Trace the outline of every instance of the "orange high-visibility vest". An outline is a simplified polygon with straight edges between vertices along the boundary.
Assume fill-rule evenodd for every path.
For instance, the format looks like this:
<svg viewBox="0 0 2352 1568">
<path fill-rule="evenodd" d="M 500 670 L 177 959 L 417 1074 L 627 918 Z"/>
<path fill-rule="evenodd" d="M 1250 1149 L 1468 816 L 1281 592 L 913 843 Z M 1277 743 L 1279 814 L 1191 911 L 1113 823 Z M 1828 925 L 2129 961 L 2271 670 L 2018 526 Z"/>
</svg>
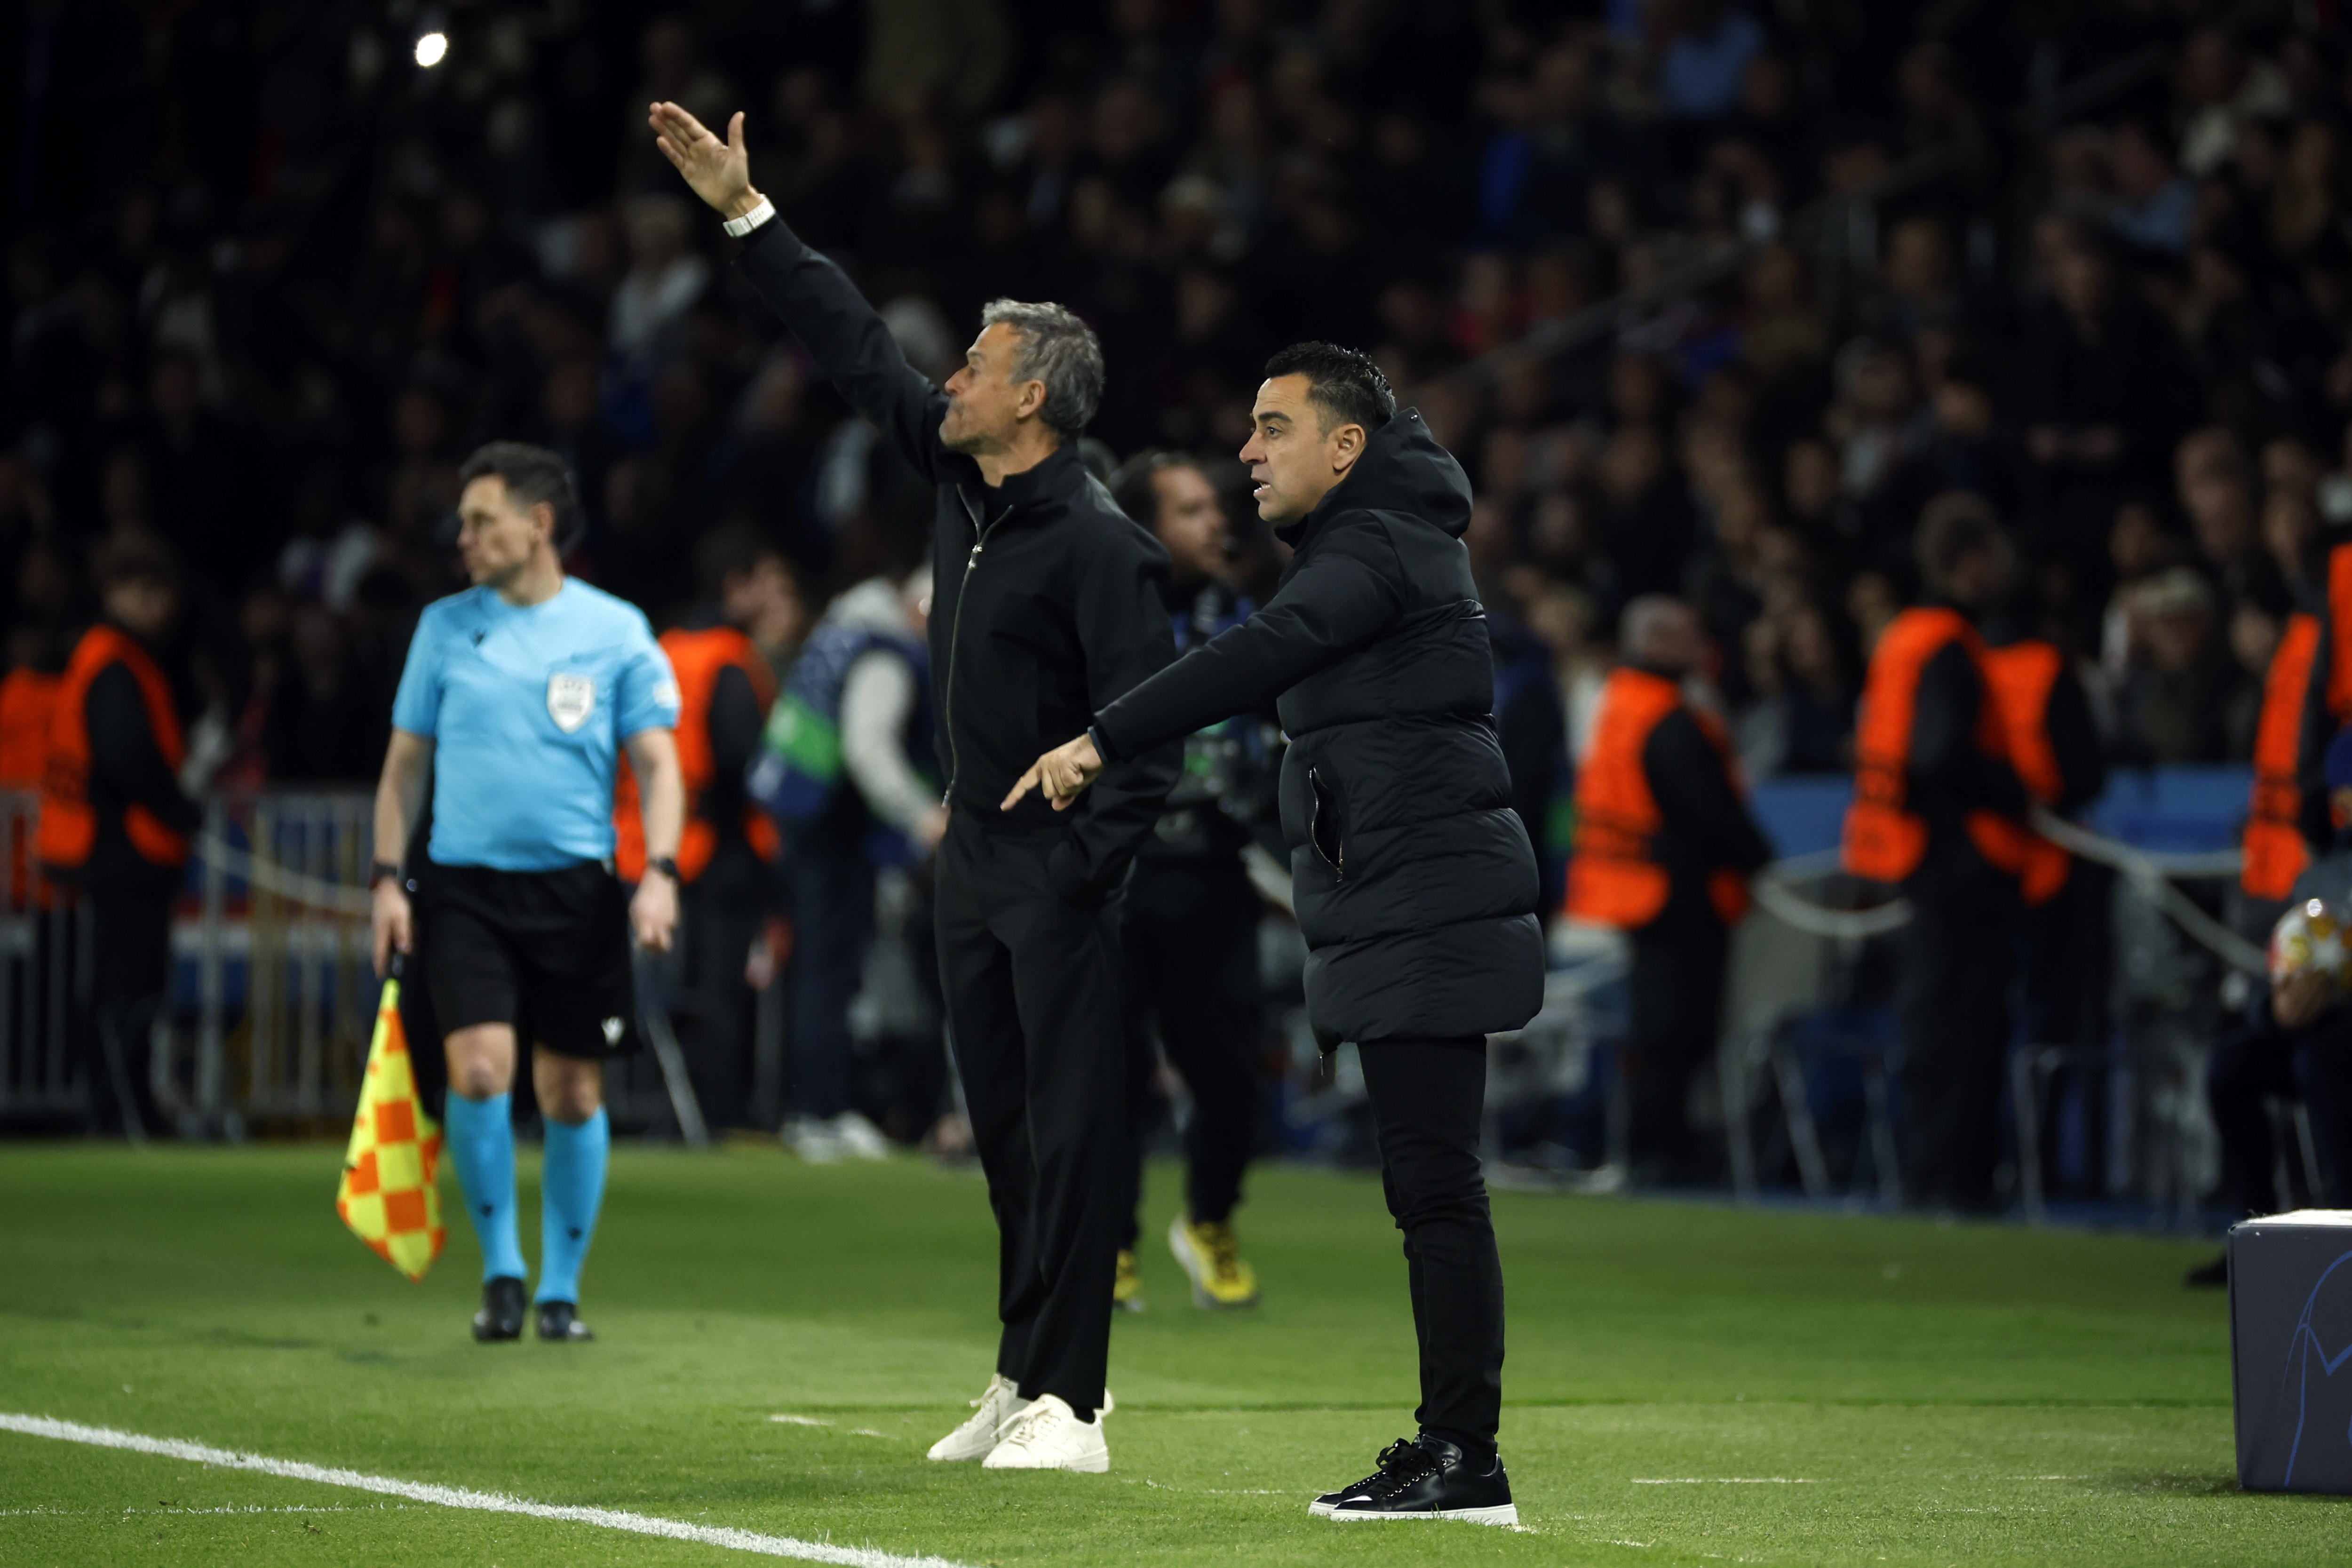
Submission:
<svg viewBox="0 0 2352 1568">
<path fill-rule="evenodd" d="M 763 715 L 774 696 L 772 677 L 751 639 L 740 630 L 724 626 L 702 630 L 671 630 L 659 637 L 679 686 L 681 714 L 675 734 L 686 795 L 686 821 L 677 858 L 682 880 L 691 883 L 707 868 L 718 845 L 718 826 L 707 816 L 707 794 L 717 774 L 709 725 L 710 707 L 721 670 L 730 667 L 745 671 Z M 622 881 L 641 880 L 646 858 L 637 784 L 625 754 L 620 761 L 615 792 L 616 868 Z M 779 845 L 773 824 L 764 815 L 747 803 L 743 816 L 743 833 L 762 858 L 774 858 Z"/>
<path fill-rule="evenodd" d="M 2064 794 L 2064 781 L 2048 728 L 2048 707 L 2052 692 L 2064 670 L 2064 655 L 2054 645 L 2034 637 L 1987 651 L 1984 657 L 1990 693 L 1999 707 L 2005 726 L 2011 764 L 2032 800 L 2053 807 Z M 2020 877 L 2021 896 L 2029 909 L 2045 905 L 2063 889 L 2071 871 L 2072 857 L 2063 848 L 2037 834 L 2029 834 Z"/>
<path fill-rule="evenodd" d="M 2316 616 L 2299 613 L 2290 616 L 2268 669 L 2253 751 L 2254 772 L 2247 823 L 2242 838 L 2242 889 L 2252 897 L 2272 900 L 2286 899 L 2309 860 L 2309 847 L 2301 826 L 2302 795 L 2298 767 L 2304 712 L 2322 634 Z"/>
<path fill-rule="evenodd" d="M 89 797 L 90 745 L 86 702 L 92 684 L 104 670 L 119 663 L 132 674 L 140 689 L 152 734 L 166 765 L 176 773 L 185 758 L 183 735 L 168 683 L 146 649 L 126 632 L 102 623 L 90 627 L 77 647 L 58 689 L 44 771 L 43 797 L 36 844 L 38 858 L 49 868 L 68 873 L 86 865 L 99 837 L 98 813 Z M 142 858 L 159 868 L 176 868 L 186 864 L 190 848 L 185 836 L 167 826 L 142 805 L 131 804 L 123 808 L 123 827 L 131 845 Z"/>
<path fill-rule="evenodd" d="M 1917 869 L 1927 847 L 1928 825 L 1908 804 L 1908 772 L 1918 684 L 1927 664 L 1947 646 L 1958 643 L 1975 665 L 1985 691 L 1971 741 L 1988 757 L 2009 763 L 2008 734 L 1980 639 L 1973 626 L 1954 609 L 1932 606 L 1906 609 L 1884 631 L 1871 658 L 1856 734 L 1857 764 L 1854 796 L 1843 822 L 1843 865 L 1850 874 L 1889 883 L 1903 881 Z M 1994 868 L 2015 877 L 2026 861 L 2028 833 L 2022 825 L 1996 812 L 1979 808 L 1967 811 L 1963 827 L 1979 851 Z"/>
<path fill-rule="evenodd" d="M 1623 666 L 1611 675 L 1601 698 L 1592 742 L 1576 783 L 1576 828 L 1567 873 L 1566 914 L 1629 930 L 1646 926 L 1663 911 L 1670 892 L 1669 873 L 1654 857 L 1654 840 L 1665 823 L 1643 766 L 1643 750 L 1658 723 L 1686 704 L 1677 682 L 1647 671 Z M 1717 868 L 1708 875 L 1707 892 L 1711 906 L 1727 925 L 1736 923 L 1747 911 L 1746 877 L 1734 868 Z M 1736 788 L 1739 775 L 1722 721 L 1713 713 L 1689 708 L 1690 715 L 1722 756 Z"/>
<path fill-rule="evenodd" d="M 0 789 L 39 789 L 44 782 L 48 742 L 61 676 L 20 667 L 0 680 Z"/>
</svg>

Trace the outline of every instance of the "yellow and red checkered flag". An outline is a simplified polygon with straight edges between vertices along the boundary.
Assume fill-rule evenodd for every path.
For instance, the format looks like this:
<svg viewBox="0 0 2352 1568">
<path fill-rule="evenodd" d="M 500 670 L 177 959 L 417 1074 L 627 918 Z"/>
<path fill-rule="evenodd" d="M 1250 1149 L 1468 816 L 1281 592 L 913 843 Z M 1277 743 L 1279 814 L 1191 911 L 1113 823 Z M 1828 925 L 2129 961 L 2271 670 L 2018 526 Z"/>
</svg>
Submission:
<svg viewBox="0 0 2352 1568">
<path fill-rule="evenodd" d="M 358 1108 L 337 1194 L 336 1210 L 342 1220 L 369 1247 L 413 1280 L 421 1280 L 446 1243 L 436 1183 L 442 1135 L 421 1104 L 398 1007 L 400 983 L 398 969 L 383 984 Z"/>
</svg>

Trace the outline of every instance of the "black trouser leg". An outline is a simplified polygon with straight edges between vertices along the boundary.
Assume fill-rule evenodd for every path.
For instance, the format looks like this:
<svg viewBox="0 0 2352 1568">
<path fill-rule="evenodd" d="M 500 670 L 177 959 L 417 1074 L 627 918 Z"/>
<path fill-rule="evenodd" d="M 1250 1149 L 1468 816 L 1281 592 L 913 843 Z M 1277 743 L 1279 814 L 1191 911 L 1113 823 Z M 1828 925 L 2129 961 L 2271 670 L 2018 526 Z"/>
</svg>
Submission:
<svg viewBox="0 0 2352 1568">
<path fill-rule="evenodd" d="M 1681 1179 L 1689 1164 L 1687 1104 L 1692 1074 L 1717 1049 L 1727 961 L 1728 931 L 1719 921 L 1705 914 L 1663 919 L 1632 933 L 1629 977 L 1633 1050 L 1630 1063 L 1630 1159 L 1645 1179 Z"/>
<path fill-rule="evenodd" d="M 2022 913 L 2019 944 L 2021 1040 L 2029 1046 L 2089 1050 L 2104 1046 L 2106 1037 L 2106 996 L 2110 971 L 2108 914 L 2113 880 L 2105 868 L 2077 861 L 2066 884 L 2048 904 Z M 2079 1184 L 2063 1173 L 2058 1157 L 2065 1130 L 2062 1117 L 2046 1113 L 2042 1119 L 2043 1165 L 2054 1186 L 2075 1184 L 2089 1194 L 2104 1192 L 2105 1182 L 2105 1131 L 2108 1073 L 2103 1063 L 2066 1064 L 2052 1081 L 2048 1104 L 2053 1113 L 2074 1093 L 2083 1101 L 2084 1165 Z"/>
<path fill-rule="evenodd" d="M 2310 1121 L 2322 1189 L 2312 1196 L 2315 1205 L 2336 1208 L 2352 1207 L 2352 1030 L 2337 1019 L 2299 1040 L 2293 1059 L 2293 1078 Z"/>
<path fill-rule="evenodd" d="M 764 918 L 755 894 L 747 899 L 740 890 L 714 889 L 698 882 L 684 889 L 680 936 L 681 980 L 690 1005 L 678 1033 L 698 1106 L 709 1126 L 717 1129 L 749 1127 L 751 990 L 745 979 L 746 960 Z"/>
<path fill-rule="evenodd" d="M 2293 1096 L 2296 1091 L 2293 1045 L 2276 1032 L 2241 1028 L 2219 1041 L 2208 1063 L 2206 1085 L 2209 1103 L 2220 1137 L 2224 1195 L 2234 1217 L 2272 1214 L 2285 1206 L 2284 1195 L 2275 1192 L 2276 1144 L 2265 1100 L 2270 1096 Z"/>
<path fill-rule="evenodd" d="M 848 1011 L 861 983 L 873 932 L 875 876 L 860 845 L 841 843 L 820 832 L 793 850 L 786 865 L 794 930 L 790 1054 L 792 1073 L 790 1099 L 796 1114 L 827 1121 L 849 1108 L 848 1079 L 853 1049 Z"/>
<path fill-rule="evenodd" d="M 1990 1209 L 2008 1031 L 2007 994 L 2015 931 L 2008 911 L 1973 900 L 1947 903 L 1914 895 L 1912 920 L 1904 927 L 1899 1005 L 1903 1035 L 1906 1197 L 1916 1205 L 1979 1213 Z"/>
<path fill-rule="evenodd" d="M 93 1132 L 120 1131 L 136 1141 L 149 1131 L 162 1130 L 150 1083 L 152 1026 L 166 996 L 169 980 L 172 888 L 165 886 L 98 891 L 89 895 L 92 987 L 91 1016 L 85 1029 L 82 1068 L 89 1094 L 89 1125 Z"/>
<path fill-rule="evenodd" d="M 1395 1040 L 1363 1043 L 1359 1049 L 1381 1154 L 1384 1196 L 1403 1237 L 1420 1354 L 1420 1426 L 1463 1446 L 1475 1459 L 1492 1452 L 1498 1425 L 1504 1342 L 1503 1279 L 1478 1153 L 1486 1076 L 1485 1040 L 1469 1037 L 1454 1040 Z"/>
<path fill-rule="evenodd" d="M 1045 862 L 1056 836 L 998 833 L 952 826 L 941 852 L 938 922 L 940 968 L 959 1068 L 1001 1237 L 1000 1372 L 1018 1382 L 1024 1398 L 1055 1393 L 1085 1416 L 1102 1405 L 1121 1198 L 1126 1191 L 1124 1070 L 1116 910 L 1079 910 L 1053 893 Z"/>
<path fill-rule="evenodd" d="M 1168 1057 L 1192 1096 L 1192 1115 L 1186 1132 L 1188 1215 L 1197 1223 L 1224 1222 L 1240 1201 L 1246 1167 L 1255 1146 L 1259 1109 L 1260 1002 L 1257 955 L 1258 897 L 1236 861 L 1139 867 L 1126 900 L 1123 921 L 1130 1019 L 1145 1005 L 1158 1016 Z M 1157 1097 L 1146 1099 L 1130 1081 L 1129 1100 L 1148 1117 L 1157 1114 Z M 1129 1067 L 1150 1066 L 1149 1041 L 1130 1041 Z M 1140 1145 L 1150 1121 L 1137 1122 L 1137 1197 L 1140 1196 Z M 1136 1223 L 1130 1207 L 1126 1229 L 1131 1246 Z"/>
</svg>

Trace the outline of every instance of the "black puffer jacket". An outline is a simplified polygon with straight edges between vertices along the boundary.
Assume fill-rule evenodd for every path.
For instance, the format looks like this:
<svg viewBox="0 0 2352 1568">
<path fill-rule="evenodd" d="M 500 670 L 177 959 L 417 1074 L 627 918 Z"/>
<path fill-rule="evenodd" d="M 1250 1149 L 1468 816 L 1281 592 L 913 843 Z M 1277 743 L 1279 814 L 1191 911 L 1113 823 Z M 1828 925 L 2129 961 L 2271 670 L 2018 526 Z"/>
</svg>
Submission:
<svg viewBox="0 0 2352 1568">
<path fill-rule="evenodd" d="M 1511 807 L 1511 783 L 1492 721 L 1493 668 L 1487 626 L 1461 537 L 1471 514 L 1471 490 L 1463 470 L 1411 409 L 1376 431 L 1354 469 L 1308 517 L 1278 531 L 1297 551 L 1271 600 L 1256 614 L 1139 685 L 1097 714 L 1094 731 L 1108 757 L 1132 756 L 1274 697 L 1290 745 L 1284 763 L 1280 810 L 1291 853 L 1296 909 L 1310 950 L 1305 985 L 1311 1023 L 1325 1042 L 1473 1035 L 1518 1028 L 1541 1006 L 1544 973 L 1537 865 L 1526 831 Z"/>
</svg>

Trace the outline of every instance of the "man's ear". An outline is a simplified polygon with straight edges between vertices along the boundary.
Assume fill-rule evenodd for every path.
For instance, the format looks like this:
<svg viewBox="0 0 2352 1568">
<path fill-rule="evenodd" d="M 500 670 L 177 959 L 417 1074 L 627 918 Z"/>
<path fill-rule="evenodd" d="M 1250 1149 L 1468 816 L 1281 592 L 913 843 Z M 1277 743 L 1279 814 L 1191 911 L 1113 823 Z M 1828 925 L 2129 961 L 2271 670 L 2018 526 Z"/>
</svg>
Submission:
<svg viewBox="0 0 2352 1568">
<path fill-rule="evenodd" d="M 557 535 L 558 521 L 555 510 L 551 502 L 540 501 L 532 504 L 530 514 L 534 524 L 544 528 L 543 537 L 551 547 L 554 546 Z"/>
<path fill-rule="evenodd" d="M 1362 426 L 1351 422 L 1340 426 L 1330 435 L 1330 456 L 1334 472 L 1340 475 L 1348 473 L 1361 456 L 1367 442 L 1367 435 Z"/>
<path fill-rule="evenodd" d="M 1041 380 L 1032 380 L 1021 384 L 1021 389 L 1015 407 L 1016 416 L 1024 417 L 1034 416 L 1040 413 L 1046 395 L 1046 389 Z"/>
</svg>

